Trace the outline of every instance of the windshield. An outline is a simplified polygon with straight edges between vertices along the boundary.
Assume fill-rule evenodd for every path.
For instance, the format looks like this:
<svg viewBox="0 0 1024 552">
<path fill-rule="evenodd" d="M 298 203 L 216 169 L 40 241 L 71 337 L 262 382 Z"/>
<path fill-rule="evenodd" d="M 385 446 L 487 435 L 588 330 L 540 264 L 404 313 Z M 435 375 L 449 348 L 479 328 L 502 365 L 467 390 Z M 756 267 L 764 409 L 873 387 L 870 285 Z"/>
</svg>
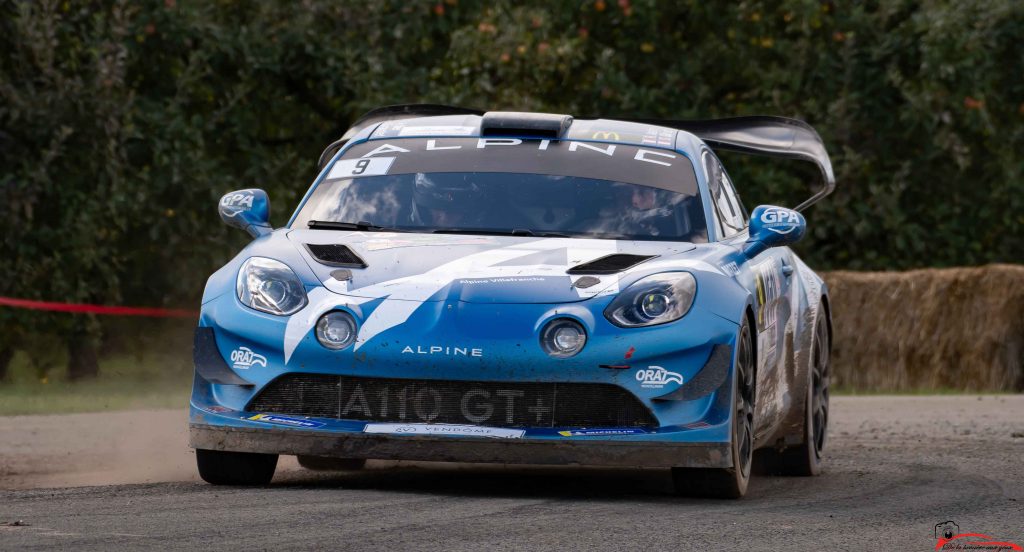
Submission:
<svg viewBox="0 0 1024 552">
<path fill-rule="evenodd" d="M 508 233 L 620 239 L 682 241 L 702 243 L 707 241 L 706 225 L 691 163 L 683 156 L 621 144 L 586 144 L 590 149 L 559 142 L 500 139 L 461 139 L 437 140 L 392 140 L 387 144 L 369 142 L 352 148 L 332 166 L 326 179 L 314 191 L 297 216 L 292 227 L 305 228 L 312 221 L 358 223 L 395 230 L 426 232 Z M 486 143 L 479 147 L 486 140 L 502 140 L 501 145 Z M 452 155 L 456 145 L 463 155 Z M 592 155 L 575 155 L 582 150 Z"/>
</svg>

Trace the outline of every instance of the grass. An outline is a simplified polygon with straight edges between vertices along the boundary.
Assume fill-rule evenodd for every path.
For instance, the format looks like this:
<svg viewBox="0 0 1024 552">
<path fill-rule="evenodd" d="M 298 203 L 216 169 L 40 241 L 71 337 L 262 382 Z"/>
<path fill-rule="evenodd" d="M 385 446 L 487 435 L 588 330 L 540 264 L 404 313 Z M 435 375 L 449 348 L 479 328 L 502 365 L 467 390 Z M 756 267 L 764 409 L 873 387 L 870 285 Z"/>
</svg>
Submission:
<svg viewBox="0 0 1024 552">
<path fill-rule="evenodd" d="M 60 369 L 41 371 L 33 367 L 24 355 L 19 354 L 12 361 L 8 379 L 0 383 L 0 416 L 35 414 L 60 414 L 84 412 L 95 412 L 149 408 L 186 408 L 191 387 L 191 357 L 186 354 L 184 359 L 177 355 L 152 355 L 141 357 L 130 355 L 116 356 L 100 360 L 100 376 L 94 380 L 70 382 L 64 380 Z"/>
</svg>

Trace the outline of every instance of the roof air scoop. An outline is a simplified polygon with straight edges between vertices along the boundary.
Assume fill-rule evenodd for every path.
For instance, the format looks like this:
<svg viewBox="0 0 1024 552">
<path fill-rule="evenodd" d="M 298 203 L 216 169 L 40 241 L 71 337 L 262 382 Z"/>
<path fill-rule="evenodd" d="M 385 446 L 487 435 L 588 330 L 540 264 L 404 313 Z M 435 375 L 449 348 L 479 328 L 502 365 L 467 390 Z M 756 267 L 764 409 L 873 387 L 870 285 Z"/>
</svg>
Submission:
<svg viewBox="0 0 1024 552">
<path fill-rule="evenodd" d="M 600 275 L 615 274 L 621 272 L 657 256 L 658 255 L 640 255 L 619 253 L 604 256 L 586 263 L 579 264 L 565 271 L 570 275 L 589 274 L 596 274 Z"/>
<path fill-rule="evenodd" d="M 573 120 L 572 116 L 559 114 L 491 111 L 484 114 L 481 123 L 481 135 L 486 136 L 523 136 L 547 138 L 559 138 L 567 131 Z"/>
</svg>

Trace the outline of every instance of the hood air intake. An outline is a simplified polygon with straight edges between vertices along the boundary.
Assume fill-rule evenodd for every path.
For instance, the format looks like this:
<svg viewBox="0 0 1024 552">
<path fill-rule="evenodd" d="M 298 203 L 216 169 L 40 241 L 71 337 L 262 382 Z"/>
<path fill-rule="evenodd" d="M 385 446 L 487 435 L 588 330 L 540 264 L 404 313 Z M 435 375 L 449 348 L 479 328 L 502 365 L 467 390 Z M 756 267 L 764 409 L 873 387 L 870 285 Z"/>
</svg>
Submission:
<svg viewBox="0 0 1024 552">
<path fill-rule="evenodd" d="M 573 267 L 567 270 L 567 273 L 572 275 L 583 274 L 615 274 L 623 271 L 657 256 L 657 255 L 613 254 L 611 254 Z"/>
<path fill-rule="evenodd" d="M 519 136 L 549 138 L 559 138 L 567 131 L 573 119 L 570 115 L 538 113 L 492 111 L 483 115 L 481 125 L 481 132 L 483 136 Z"/>
<path fill-rule="evenodd" d="M 325 265 L 350 268 L 367 268 L 366 262 L 345 245 L 337 244 L 305 244 L 305 246 L 312 256 Z"/>
</svg>

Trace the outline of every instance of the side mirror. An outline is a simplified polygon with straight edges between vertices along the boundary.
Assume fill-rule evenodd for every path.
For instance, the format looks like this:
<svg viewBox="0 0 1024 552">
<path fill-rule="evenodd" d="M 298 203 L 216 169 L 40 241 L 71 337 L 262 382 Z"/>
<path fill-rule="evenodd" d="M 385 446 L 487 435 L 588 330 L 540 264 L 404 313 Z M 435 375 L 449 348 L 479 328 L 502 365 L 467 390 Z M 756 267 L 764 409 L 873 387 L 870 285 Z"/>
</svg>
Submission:
<svg viewBox="0 0 1024 552">
<path fill-rule="evenodd" d="M 761 205 L 754 209 L 751 215 L 749 223 L 749 238 L 744 246 L 743 252 L 747 257 L 752 258 L 769 248 L 787 245 L 795 243 L 802 238 L 806 230 L 806 222 L 803 216 L 797 211 L 781 207 L 766 205 Z"/>
<path fill-rule="evenodd" d="M 223 221 L 230 226 L 240 228 L 246 231 L 255 238 L 269 233 L 273 230 L 269 222 L 269 200 L 266 192 L 261 189 L 245 189 L 227 193 L 221 199 L 218 206 L 219 213 Z"/>
</svg>

